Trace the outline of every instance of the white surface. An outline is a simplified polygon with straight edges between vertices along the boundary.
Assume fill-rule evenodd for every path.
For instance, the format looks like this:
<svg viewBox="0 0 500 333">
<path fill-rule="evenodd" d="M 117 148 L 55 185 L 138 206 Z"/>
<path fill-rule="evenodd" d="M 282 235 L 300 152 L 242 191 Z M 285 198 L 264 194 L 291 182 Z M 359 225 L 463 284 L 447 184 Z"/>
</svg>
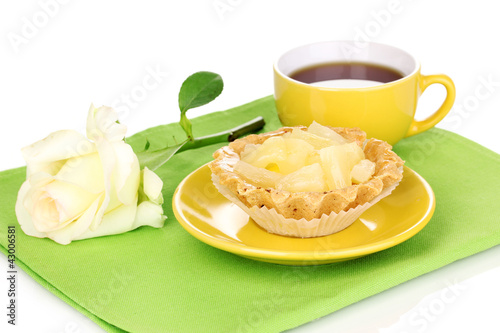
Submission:
<svg viewBox="0 0 500 333">
<path fill-rule="evenodd" d="M 492 1 L 482 0 L 470 2 L 421 0 L 353 1 L 247 1 L 241 0 L 169 1 L 68 1 L 55 7 L 43 5 L 50 0 L 0 3 L 0 72 L 1 110 L 3 119 L 0 123 L 1 170 L 24 165 L 19 149 L 56 130 L 65 128 L 83 131 L 89 103 L 114 105 L 121 113 L 121 122 L 128 125 L 130 134 L 158 124 L 178 120 L 177 95 L 182 80 L 195 71 L 206 70 L 221 73 L 225 83 L 224 92 L 215 102 L 190 112 L 191 117 L 241 104 L 272 93 L 272 64 L 280 54 L 293 47 L 321 40 L 367 39 L 400 47 L 415 55 L 421 61 L 423 74 L 445 73 L 452 77 L 457 87 L 457 99 L 453 111 L 440 125 L 499 152 L 500 88 L 500 54 L 498 10 Z M 498 313 L 500 294 L 500 248 L 497 247 L 455 263 L 346 308 L 324 318 L 297 328 L 296 332 L 499 332 Z M 18 327 L 7 326 L 4 310 L 0 313 L 0 332 L 100 332 L 99 327 L 36 283 L 24 273 L 19 273 Z M 421 100 L 418 113 L 420 118 L 432 112 L 444 97 L 444 87 L 430 87 Z M 28 37 L 16 53 L 9 40 L 10 33 L 21 35 L 23 27 L 35 19 L 40 28 L 23 30 Z M 0 304 L 5 308 L 7 284 L 3 276 L 0 280 Z M 6 272 L 6 261 L 1 255 L 0 266 Z M 44 15 L 42 7 L 49 8 L 51 15 Z M 460 288 L 447 286 L 456 282 Z"/>
</svg>

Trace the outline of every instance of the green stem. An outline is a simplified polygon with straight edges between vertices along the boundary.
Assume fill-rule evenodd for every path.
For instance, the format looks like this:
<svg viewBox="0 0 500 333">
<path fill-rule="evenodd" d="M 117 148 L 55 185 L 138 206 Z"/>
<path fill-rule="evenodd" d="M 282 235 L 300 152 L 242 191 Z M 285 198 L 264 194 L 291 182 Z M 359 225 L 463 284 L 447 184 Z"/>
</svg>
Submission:
<svg viewBox="0 0 500 333">
<path fill-rule="evenodd" d="M 244 135 L 247 134 L 258 131 L 264 127 L 265 123 L 264 119 L 262 117 L 258 117 L 250 121 L 232 129 L 225 131 L 202 137 L 196 138 L 194 140 L 188 141 L 176 152 L 180 152 L 191 149 L 198 148 L 218 143 L 231 142 Z"/>
<path fill-rule="evenodd" d="M 193 142 L 194 140 L 192 133 L 192 125 L 189 119 L 187 118 L 185 110 L 184 112 L 181 112 L 181 116 L 179 124 L 180 124 L 187 136 L 188 140 L 188 141 Z"/>
</svg>

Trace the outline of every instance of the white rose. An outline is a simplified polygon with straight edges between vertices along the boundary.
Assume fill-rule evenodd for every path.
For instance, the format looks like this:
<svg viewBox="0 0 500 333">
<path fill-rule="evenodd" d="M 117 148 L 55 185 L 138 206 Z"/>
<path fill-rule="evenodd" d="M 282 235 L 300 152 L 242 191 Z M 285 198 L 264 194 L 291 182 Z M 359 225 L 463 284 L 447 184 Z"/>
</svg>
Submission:
<svg viewBox="0 0 500 333">
<path fill-rule="evenodd" d="M 53 133 L 46 138 L 22 149 L 27 165 L 27 178 L 19 191 L 15 210 L 20 226 L 26 234 L 37 237 L 48 237 L 61 244 L 68 244 L 73 240 L 122 233 L 144 225 L 162 228 L 165 218 L 162 207 L 163 199 L 161 192 L 163 184 L 160 178 L 146 167 L 141 173 L 137 157 L 130 146 L 123 141 L 127 128 L 117 122 L 117 114 L 112 108 L 106 107 L 95 108 L 91 105 L 87 120 L 87 138 L 75 131 L 64 130 Z"/>
</svg>

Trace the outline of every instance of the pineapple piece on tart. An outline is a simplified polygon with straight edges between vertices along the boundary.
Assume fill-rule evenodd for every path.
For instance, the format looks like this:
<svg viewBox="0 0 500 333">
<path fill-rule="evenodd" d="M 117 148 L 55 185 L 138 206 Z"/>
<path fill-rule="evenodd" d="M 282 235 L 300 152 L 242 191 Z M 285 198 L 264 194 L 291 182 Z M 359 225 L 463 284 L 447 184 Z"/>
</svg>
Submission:
<svg viewBox="0 0 500 333">
<path fill-rule="evenodd" d="M 257 224 L 269 232 L 282 235 L 298 237 L 316 237 L 335 233 L 349 226 L 367 209 L 384 197 L 390 194 L 403 178 L 402 167 L 404 163 L 392 150 L 388 143 L 375 139 L 366 140 L 366 134 L 358 128 L 334 128 L 314 123 L 309 126 L 285 127 L 275 131 L 258 135 L 251 135 L 233 142 L 214 153 L 214 160 L 209 165 L 212 172 L 212 179 L 219 192 L 247 212 Z"/>
</svg>

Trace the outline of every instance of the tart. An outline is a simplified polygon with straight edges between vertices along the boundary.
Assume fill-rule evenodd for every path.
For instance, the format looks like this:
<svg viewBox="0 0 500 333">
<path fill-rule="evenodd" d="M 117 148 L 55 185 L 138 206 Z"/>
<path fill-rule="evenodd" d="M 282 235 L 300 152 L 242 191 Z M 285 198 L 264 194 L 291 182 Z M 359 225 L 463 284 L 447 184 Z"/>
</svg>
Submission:
<svg viewBox="0 0 500 333">
<path fill-rule="evenodd" d="M 212 179 L 219 192 L 247 212 L 258 225 L 272 233 L 296 237 L 316 237 L 335 233 L 348 227 L 367 209 L 384 197 L 390 194 L 403 178 L 402 167 L 404 163 L 393 151 L 388 143 L 375 139 L 366 139 L 366 134 L 358 128 L 340 128 L 324 126 L 314 123 L 307 127 L 284 127 L 276 131 L 245 137 L 217 150 L 213 155 L 214 159 L 209 165 L 212 172 Z"/>
</svg>

